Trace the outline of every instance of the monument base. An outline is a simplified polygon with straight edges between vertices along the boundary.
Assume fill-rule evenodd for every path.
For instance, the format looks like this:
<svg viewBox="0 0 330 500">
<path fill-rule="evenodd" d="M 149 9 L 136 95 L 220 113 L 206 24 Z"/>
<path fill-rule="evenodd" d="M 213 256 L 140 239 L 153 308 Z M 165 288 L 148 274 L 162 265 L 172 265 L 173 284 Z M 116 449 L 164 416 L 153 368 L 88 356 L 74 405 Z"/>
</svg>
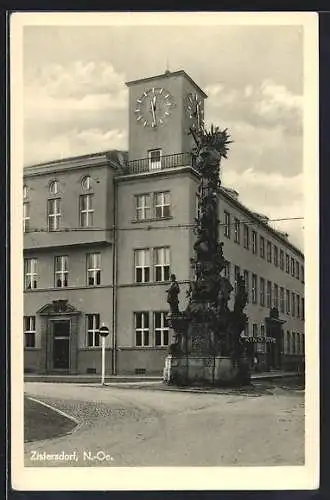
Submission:
<svg viewBox="0 0 330 500">
<path fill-rule="evenodd" d="M 230 357 L 214 356 L 179 356 L 168 355 L 165 360 L 165 366 L 163 372 L 163 380 L 167 385 L 192 386 L 233 386 L 248 385 L 250 382 L 249 360 L 244 356 L 238 360 L 234 360 Z"/>
</svg>

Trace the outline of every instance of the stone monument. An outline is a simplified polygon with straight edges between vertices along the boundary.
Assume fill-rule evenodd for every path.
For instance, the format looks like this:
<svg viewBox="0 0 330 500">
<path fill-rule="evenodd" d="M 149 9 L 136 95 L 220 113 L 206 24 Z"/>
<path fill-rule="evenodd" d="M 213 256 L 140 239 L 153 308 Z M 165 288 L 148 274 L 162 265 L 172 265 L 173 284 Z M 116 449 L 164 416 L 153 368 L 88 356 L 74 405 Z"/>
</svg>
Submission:
<svg viewBox="0 0 330 500">
<path fill-rule="evenodd" d="M 247 299 L 244 280 L 240 275 L 237 280 L 234 306 L 231 312 L 228 305 L 233 288 L 229 280 L 221 275 L 226 263 L 223 253 L 223 243 L 219 241 L 219 230 L 218 209 L 220 184 L 220 160 L 227 157 L 230 136 L 226 129 L 222 131 L 212 126 L 208 133 L 204 128 L 197 132 L 191 129 L 196 145 L 193 154 L 194 166 L 200 174 L 200 182 L 198 194 L 199 208 L 195 226 L 196 240 L 194 247 L 194 258 L 190 259 L 195 278 L 190 283 L 188 294 L 189 302 L 185 310 L 180 312 L 178 297 L 180 290 L 175 275 L 171 274 L 171 285 L 167 291 L 170 308 L 168 323 L 173 335 L 174 342 L 170 345 L 169 352 L 165 362 L 163 377 L 164 383 L 182 385 L 242 385 L 250 382 L 249 364 L 240 335 L 244 330 L 247 319 L 244 310 Z"/>
</svg>

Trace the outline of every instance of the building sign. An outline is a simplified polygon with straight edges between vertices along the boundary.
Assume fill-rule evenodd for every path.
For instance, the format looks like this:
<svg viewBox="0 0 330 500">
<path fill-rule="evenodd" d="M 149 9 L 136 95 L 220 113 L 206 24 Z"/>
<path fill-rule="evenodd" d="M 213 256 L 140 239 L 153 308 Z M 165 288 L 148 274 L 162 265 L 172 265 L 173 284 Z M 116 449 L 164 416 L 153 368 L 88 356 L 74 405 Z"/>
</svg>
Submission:
<svg viewBox="0 0 330 500">
<path fill-rule="evenodd" d="M 241 337 L 242 339 L 243 340 L 248 343 L 276 343 L 276 338 L 274 337 L 262 337 L 258 336 L 260 337 Z"/>
</svg>

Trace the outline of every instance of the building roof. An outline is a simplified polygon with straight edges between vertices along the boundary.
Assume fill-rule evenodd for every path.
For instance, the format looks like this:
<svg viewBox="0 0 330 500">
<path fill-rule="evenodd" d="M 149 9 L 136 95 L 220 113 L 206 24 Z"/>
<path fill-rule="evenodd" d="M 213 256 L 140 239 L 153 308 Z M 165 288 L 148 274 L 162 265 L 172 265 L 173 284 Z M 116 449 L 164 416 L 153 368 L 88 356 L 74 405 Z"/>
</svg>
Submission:
<svg viewBox="0 0 330 500">
<path fill-rule="evenodd" d="M 221 191 L 224 197 L 242 211 L 245 212 L 247 216 L 251 218 L 266 230 L 279 240 L 286 246 L 292 249 L 296 253 L 304 260 L 304 255 L 302 251 L 294 245 L 288 240 L 288 234 L 277 230 L 271 227 L 268 223 L 269 218 L 266 216 L 253 211 L 248 208 L 240 202 L 238 198 L 238 194 L 235 190 L 221 186 Z"/>
<path fill-rule="evenodd" d="M 166 78 L 174 76 L 179 76 L 179 75 L 183 76 L 202 94 L 204 98 L 205 98 L 209 97 L 207 95 L 194 81 L 184 70 L 180 70 L 172 72 L 167 70 L 165 73 L 158 75 L 150 77 L 143 78 L 127 82 L 126 81 L 126 85 L 129 87 L 138 83 L 145 82 L 153 81 L 153 80 L 161 78 Z"/>
<path fill-rule="evenodd" d="M 23 176 L 47 174 L 47 173 L 79 168 L 100 166 L 105 164 L 109 164 L 115 169 L 119 170 L 124 167 L 127 161 L 128 157 L 127 151 L 115 150 L 109 150 L 107 151 L 94 153 L 59 159 L 32 165 L 24 165 Z"/>
</svg>

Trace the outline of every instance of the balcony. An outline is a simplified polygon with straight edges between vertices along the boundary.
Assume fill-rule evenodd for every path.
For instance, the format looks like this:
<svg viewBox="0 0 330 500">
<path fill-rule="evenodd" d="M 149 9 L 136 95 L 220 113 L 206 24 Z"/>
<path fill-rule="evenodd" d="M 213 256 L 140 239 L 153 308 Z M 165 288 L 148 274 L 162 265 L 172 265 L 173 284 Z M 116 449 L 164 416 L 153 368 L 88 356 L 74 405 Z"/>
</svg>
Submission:
<svg viewBox="0 0 330 500">
<path fill-rule="evenodd" d="M 168 155 L 160 156 L 155 156 L 131 161 L 127 162 L 124 171 L 125 174 L 137 174 L 151 172 L 155 172 L 163 170 L 187 166 L 194 166 L 194 156 L 190 153 L 179 153 L 177 154 Z"/>
</svg>

